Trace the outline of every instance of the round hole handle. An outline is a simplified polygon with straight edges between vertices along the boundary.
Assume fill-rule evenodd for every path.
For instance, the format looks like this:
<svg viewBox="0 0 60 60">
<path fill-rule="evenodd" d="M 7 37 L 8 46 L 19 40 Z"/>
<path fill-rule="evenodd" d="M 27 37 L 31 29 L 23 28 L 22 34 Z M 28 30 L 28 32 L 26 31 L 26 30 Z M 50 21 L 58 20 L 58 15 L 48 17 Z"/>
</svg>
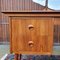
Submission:
<svg viewBox="0 0 60 60">
<path fill-rule="evenodd" d="M 28 25 L 29 30 L 30 29 L 34 28 L 34 26 L 32 25 Z"/>
<path fill-rule="evenodd" d="M 32 47 L 34 43 L 32 42 L 34 41 L 29 41 L 28 44 L 31 48 Z"/>
</svg>

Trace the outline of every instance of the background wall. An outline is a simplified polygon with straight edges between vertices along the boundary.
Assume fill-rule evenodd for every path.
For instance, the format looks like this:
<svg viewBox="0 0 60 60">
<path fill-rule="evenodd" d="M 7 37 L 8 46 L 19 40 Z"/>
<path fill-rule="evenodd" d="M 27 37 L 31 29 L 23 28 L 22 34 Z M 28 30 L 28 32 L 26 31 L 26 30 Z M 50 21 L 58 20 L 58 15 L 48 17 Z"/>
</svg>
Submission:
<svg viewBox="0 0 60 60">
<path fill-rule="evenodd" d="M 8 30 L 9 25 L 9 21 L 7 16 L 6 16 L 2 13 L 1 12 L 15 12 L 26 11 L 30 11 L 35 12 L 45 10 L 45 7 L 36 3 L 35 3 L 31 0 L 0 0 L 0 44 L 2 42 L 9 42 L 9 28 Z M 47 9 L 50 10 L 52 9 Z"/>
<path fill-rule="evenodd" d="M 1 10 L 6 12 L 7 11 L 11 12 L 15 11 L 19 12 L 17 11 L 22 11 L 23 9 L 23 11 L 27 10 L 30 11 L 28 10 L 34 11 L 39 10 L 43 10 L 45 7 L 42 6 L 33 2 L 32 0 L 1 0 L 1 6 L 2 6 Z"/>
<path fill-rule="evenodd" d="M 43 10 L 45 7 L 42 6 L 33 2 L 31 1 L 33 0 L 0 0 L 0 39 L 0 43 L 3 42 L 9 42 L 9 28 L 8 30 L 9 24 L 8 17 L 6 15 L 5 17 L 3 13 L 1 13 L 2 12 L 13 12 L 26 11 L 31 11 L 35 12 L 33 11 Z"/>
</svg>

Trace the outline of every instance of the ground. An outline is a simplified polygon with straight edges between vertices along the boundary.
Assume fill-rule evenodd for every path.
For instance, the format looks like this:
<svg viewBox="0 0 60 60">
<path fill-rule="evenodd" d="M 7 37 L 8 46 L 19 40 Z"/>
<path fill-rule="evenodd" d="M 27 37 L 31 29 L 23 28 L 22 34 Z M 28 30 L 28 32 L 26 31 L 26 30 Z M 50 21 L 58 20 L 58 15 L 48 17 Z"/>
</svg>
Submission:
<svg viewBox="0 0 60 60">
<path fill-rule="evenodd" d="M 0 58 L 4 56 L 5 54 L 9 54 L 9 47 L 11 46 L 7 45 L 0 45 Z M 60 55 L 60 46 L 54 46 L 53 49 L 53 54 L 55 54 Z"/>
<path fill-rule="evenodd" d="M 3 57 L 6 53 L 9 53 L 9 45 L 0 45 L 0 60 L 2 56 Z"/>
</svg>

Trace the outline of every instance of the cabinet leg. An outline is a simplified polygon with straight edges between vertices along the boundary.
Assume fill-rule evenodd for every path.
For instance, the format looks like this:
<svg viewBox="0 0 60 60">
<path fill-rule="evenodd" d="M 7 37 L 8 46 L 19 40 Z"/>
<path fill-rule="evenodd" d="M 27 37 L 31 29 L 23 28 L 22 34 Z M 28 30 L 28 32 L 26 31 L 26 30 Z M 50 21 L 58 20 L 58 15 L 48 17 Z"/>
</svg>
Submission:
<svg viewBox="0 0 60 60">
<path fill-rule="evenodd" d="M 18 60 L 18 58 L 19 54 L 15 54 L 14 59 L 14 60 Z"/>
<path fill-rule="evenodd" d="M 21 60 L 21 58 L 22 54 L 19 55 L 19 60 Z"/>
</svg>

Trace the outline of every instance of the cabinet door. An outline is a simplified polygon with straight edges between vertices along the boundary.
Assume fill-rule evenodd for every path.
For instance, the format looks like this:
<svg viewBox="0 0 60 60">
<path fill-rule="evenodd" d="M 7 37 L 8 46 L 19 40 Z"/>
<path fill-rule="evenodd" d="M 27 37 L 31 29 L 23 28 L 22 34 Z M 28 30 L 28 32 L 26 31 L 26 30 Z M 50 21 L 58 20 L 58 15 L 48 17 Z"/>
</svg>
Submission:
<svg viewBox="0 0 60 60">
<path fill-rule="evenodd" d="M 35 53 L 40 54 L 45 54 L 49 53 L 47 54 L 51 53 L 52 48 L 53 36 L 53 25 L 52 18 L 50 17 L 12 17 L 11 24 L 12 29 L 11 27 L 12 31 L 12 35 L 11 33 L 12 37 L 12 48 L 13 52 L 19 52 L 22 53 L 20 52 L 24 53 L 35 54 Z"/>
</svg>

